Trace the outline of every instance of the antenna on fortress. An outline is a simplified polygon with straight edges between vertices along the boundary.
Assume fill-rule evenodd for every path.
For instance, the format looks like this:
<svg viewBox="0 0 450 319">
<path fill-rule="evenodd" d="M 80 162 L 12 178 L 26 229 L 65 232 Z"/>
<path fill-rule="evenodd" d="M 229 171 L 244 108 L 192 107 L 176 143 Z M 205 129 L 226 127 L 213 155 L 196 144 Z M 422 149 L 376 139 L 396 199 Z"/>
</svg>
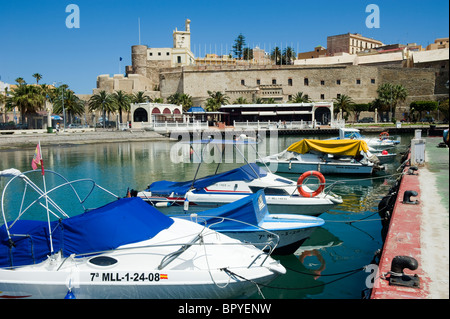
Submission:
<svg viewBox="0 0 450 319">
<path fill-rule="evenodd" d="M 140 45 L 141 45 L 141 41 L 140 30 L 140 18 L 138 18 L 138 34 L 139 42 L 138 40 L 139 44 Z"/>
</svg>

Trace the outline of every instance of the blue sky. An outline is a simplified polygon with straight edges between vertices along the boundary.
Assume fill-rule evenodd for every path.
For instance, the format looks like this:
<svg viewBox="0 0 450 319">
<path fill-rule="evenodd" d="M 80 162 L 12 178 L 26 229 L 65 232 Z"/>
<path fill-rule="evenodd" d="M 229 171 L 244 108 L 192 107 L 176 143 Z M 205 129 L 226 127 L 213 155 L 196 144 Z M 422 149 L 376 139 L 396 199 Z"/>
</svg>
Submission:
<svg viewBox="0 0 450 319">
<path fill-rule="evenodd" d="M 64 82 L 78 94 L 91 94 L 98 75 L 119 73 L 119 57 L 124 58 L 120 65 L 120 72 L 124 73 L 125 65 L 131 65 L 131 46 L 138 43 L 138 19 L 140 17 L 141 43 L 153 47 L 171 47 L 173 29 L 184 30 L 184 22 L 188 17 L 191 21 L 191 49 L 197 55 L 204 56 L 206 49 L 218 54 L 228 54 L 239 32 L 244 35 L 248 46 L 258 45 L 267 51 L 275 46 L 292 46 L 296 52 L 311 51 L 317 44 L 326 47 L 327 36 L 350 32 L 377 39 L 387 44 L 416 42 L 424 47 L 439 37 L 448 37 L 449 19 L 449 2 L 445 0 L 416 1 L 378 0 L 328 0 L 253 1 L 239 0 L 213 1 L 196 0 L 173 1 L 133 0 L 126 1 L 106 0 L 39 0 L 7 1 L 1 0 L 0 5 L 0 76 L 2 81 L 12 84 L 17 77 L 22 77 L 29 83 L 34 82 L 33 73 L 43 74 L 42 83 Z M 65 10 L 68 4 L 77 4 L 80 10 L 80 28 L 67 29 L 65 21 L 68 14 Z M 380 11 L 380 28 L 367 29 L 365 22 L 368 15 L 365 11 L 368 4 L 376 4 Z"/>
</svg>

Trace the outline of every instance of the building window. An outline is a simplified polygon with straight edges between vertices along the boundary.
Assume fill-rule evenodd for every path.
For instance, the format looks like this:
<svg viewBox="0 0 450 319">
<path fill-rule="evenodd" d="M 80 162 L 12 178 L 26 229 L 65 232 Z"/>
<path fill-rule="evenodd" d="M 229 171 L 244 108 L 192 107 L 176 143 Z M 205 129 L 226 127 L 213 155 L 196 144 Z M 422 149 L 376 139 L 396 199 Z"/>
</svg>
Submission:
<svg viewBox="0 0 450 319">
<path fill-rule="evenodd" d="M 321 94 L 320 97 L 321 100 L 324 100 L 325 98 L 325 94 Z"/>
<path fill-rule="evenodd" d="M 341 85 L 341 81 L 339 78 L 337 81 L 336 79 L 336 84 L 339 85 Z"/>
<path fill-rule="evenodd" d="M 177 56 L 177 63 L 181 63 L 181 56 Z"/>
<path fill-rule="evenodd" d="M 289 78 L 288 81 L 288 86 L 292 86 L 293 84 L 292 78 Z"/>
<path fill-rule="evenodd" d="M 309 85 L 309 81 L 308 78 L 304 78 L 304 85 L 307 86 Z"/>
<path fill-rule="evenodd" d="M 341 94 L 338 93 L 337 96 L 338 100 L 341 96 Z"/>
<path fill-rule="evenodd" d="M 259 79 L 257 79 L 256 82 L 257 85 L 260 85 L 261 84 L 261 80 Z"/>
<path fill-rule="evenodd" d="M 161 52 L 158 52 L 158 56 L 161 56 Z"/>
<path fill-rule="evenodd" d="M 149 56 L 153 56 L 153 53 L 151 52 L 150 51 Z"/>
<path fill-rule="evenodd" d="M 272 79 L 272 84 L 275 85 L 277 84 L 276 81 L 277 83 L 276 79 Z"/>
<path fill-rule="evenodd" d="M 171 54 L 168 52 L 166 52 L 166 56 L 169 56 Z"/>
<path fill-rule="evenodd" d="M 371 80 L 371 84 L 375 84 L 375 79 L 372 78 Z"/>
<path fill-rule="evenodd" d="M 241 79 L 241 85 L 245 85 L 245 80 L 243 79 Z"/>
<path fill-rule="evenodd" d="M 321 80 L 320 83 L 322 86 L 325 85 L 325 81 L 323 80 Z"/>
<path fill-rule="evenodd" d="M 309 95 L 305 94 L 307 95 L 304 95 L 305 99 L 308 100 L 309 99 Z"/>
<path fill-rule="evenodd" d="M 356 79 L 356 84 L 359 84 L 357 85 L 361 84 L 361 80 L 360 79 Z"/>
</svg>

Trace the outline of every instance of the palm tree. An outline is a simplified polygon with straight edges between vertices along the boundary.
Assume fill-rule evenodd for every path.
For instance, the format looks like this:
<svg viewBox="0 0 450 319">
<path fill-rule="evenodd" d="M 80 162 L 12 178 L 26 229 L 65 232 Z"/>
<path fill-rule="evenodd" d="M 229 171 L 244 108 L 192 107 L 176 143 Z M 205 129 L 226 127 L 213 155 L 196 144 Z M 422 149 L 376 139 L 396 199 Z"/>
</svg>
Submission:
<svg viewBox="0 0 450 319">
<path fill-rule="evenodd" d="M 184 94 L 181 94 L 177 92 L 167 98 L 168 103 L 176 105 L 181 105 L 183 110 L 183 111 L 187 111 L 193 105 L 192 98 L 191 96 L 183 93 Z"/>
<path fill-rule="evenodd" d="M 105 128 L 106 118 L 106 112 L 108 112 L 108 114 L 112 111 L 113 113 L 116 109 L 116 102 L 112 95 L 107 93 L 107 92 L 103 90 L 91 96 L 88 103 L 90 112 L 91 111 L 96 110 L 101 110 L 103 118 L 102 119 L 103 124 L 103 128 Z"/>
<path fill-rule="evenodd" d="M 298 92 L 292 99 L 290 102 L 293 103 L 310 103 L 311 101 L 308 95 L 303 95 L 303 92 Z"/>
<path fill-rule="evenodd" d="M 378 87 L 377 91 L 378 95 L 377 102 L 381 107 L 380 112 L 391 113 L 391 120 L 394 113 L 395 115 L 395 111 L 397 104 L 401 101 L 405 101 L 408 94 L 406 88 L 401 85 L 395 85 L 391 83 L 383 83 Z"/>
<path fill-rule="evenodd" d="M 233 104 L 249 104 L 249 103 L 244 97 L 240 97 L 234 101 Z"/>
<path fill-rule="evenodd" d="M 65 88 L 62 94 L 56 94 L 56 98 L 53 101 L 53 112 L 57 114 L 63 113 L 63 105 L 64 107 L 64 111 L 67 111 L 67 115 L 68 123 L 72 123 L 72 115 L 80 115 L 84 114 L 85 110 L 84 105 L 85 107 L 85 102 L 76 96 L 72 90 Z"/>
<path fill-rule="evenodd" d="M 189 108 L 193 106 L 193 104 L 192 97 L 190 95 L 186 94 L 182 94 L 180 100 L 182 107 L 182 108 L 184 112 L 188 110 Z"/>
<path fill-rule="evenodd" d="M 41 93 L 39 87 L 31 85 L 27 85 L 22 82 L 11 91 L 11 96 L 7 98 L 6 103 L 6 109 L 11 110 L 17 107 L 21 115 L 21 122 L 25 124 L 25 118 L 26 114 L 31 114 L 36 113 L 37 110 L 41 109 L 44 103 L 44 98 Z"/>
<path fill-rule="evenodd" d="M 132 103 L 141 103 L 152 102 L 152 100 L 149 96 L 145 95 L 145 92 L 141 91 L 134 93 L 132 97 Z"/>
<path fill-rule="evenodd" d="M 275 62 L 276 65 L 281 65 L 282 61 L 281 55 L 281 49 L 280 51 L 279 47 L 276 47 L 272 50 L 271 55 L 271 60 Z"/>
<path fill-rule="evenodd" d="M 36 80 L 36 84 L 39 85 L 39 80 L 43 79 L 42 78 L 42 75 L 38 73 L 36 73 L 32 75 Z"/>
<path fill-rule="evenodd" d="M 335 107 L 335 113 L 339 112 L 340 111 L 347 113 L 346 114 L 345 118 L 347 119 L 348 118 L 348 114 L 353 111 L 353 107 L 354 103 L 352 99 L 348 96 L 344 94 L 336 98 L 335 101 L 334 105 Z"/>
<path fill-rule="evenodd" d="M 222 105 L 224 105 L 228 104 L 228 96 L 224 95 L 222 92 L 218 91 L 207 91 L 210 97 L 210 98 L 207 99 L 206 104 L 206 110 L 214 112 L 218 110 L 221 106 Z"/>
<path fill-rule="evenodd" d="M 15 79 L 15 82 L 19 84 L 19 85 L 26 84 L 25 80 L 21 77 L 19 77 Z"/>
<path fill-rule="evenodd" d="M 130 111 L 130 105 L 132 102 L 132 97 L 121 90 L 114 92 L 113 96 L 119 112 L 119 120 L 121 124 L 122 122 L 122 110 L 124 110 L 128 112 Z"/>
<path fill-rule="evenodd" d="M 295 59 L 295 52 L 292 47 L 286 47 L 284 51 L 283 52 L 284 63 L 282 64 L 289 65 L 293 64 L 293 60 Z"/>
</svg>

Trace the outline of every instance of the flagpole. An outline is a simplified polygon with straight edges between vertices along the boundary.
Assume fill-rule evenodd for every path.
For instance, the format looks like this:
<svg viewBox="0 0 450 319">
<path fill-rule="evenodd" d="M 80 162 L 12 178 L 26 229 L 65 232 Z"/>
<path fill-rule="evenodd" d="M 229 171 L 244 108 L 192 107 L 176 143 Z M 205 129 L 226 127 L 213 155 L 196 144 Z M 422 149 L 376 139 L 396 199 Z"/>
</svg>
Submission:
<svg viewBox="0 0 450 319">
<path fill-rule="evenodd" d="M 44 194 L 46 202 L 47 218 L 48 223 L 49 235 L 50 245 L 51 253 L 52 255 L 54 250 L 53 247 L 52 238 L 52 234 L 50 222 L 50 218 L 48 204 L 48 199 L 46 185 L 45 175 L 44 170 L 44 166 L 42 157 L 42 153 L 40 141 L 39 142 L 39 149 L 40 157 L 41 169 L 42 179 L 43 177 Z"/>
</svg>

